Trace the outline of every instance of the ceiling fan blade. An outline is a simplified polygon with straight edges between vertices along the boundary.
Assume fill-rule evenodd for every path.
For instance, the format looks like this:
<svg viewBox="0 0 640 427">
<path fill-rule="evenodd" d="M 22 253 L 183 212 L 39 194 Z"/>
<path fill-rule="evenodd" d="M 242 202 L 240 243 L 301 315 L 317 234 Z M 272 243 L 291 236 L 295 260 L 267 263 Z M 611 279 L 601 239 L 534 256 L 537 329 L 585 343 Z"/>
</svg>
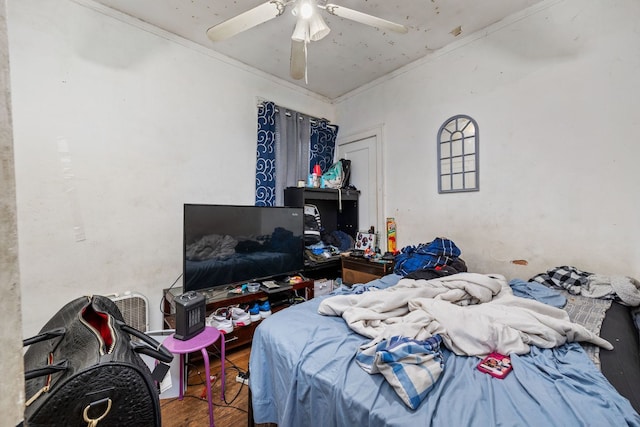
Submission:
<svg viewBox="0 0 640 427">
<path fill-rule="evenodd" d="M 338 5 L 332 4 L 326 4 L 324 7 L 327 12 L 333 15 L 378 28 L 385 29 L 401 33 L 408 33 L 408 28 L 403 25 L 399 24 L 380 18 Z M 323 7 L 319 5 L 318 7 Z"/>
<path fill-rule="evenodd" d="M 286 4 L 283 0 L 270 0 L 254 8 L 244 12 L 212 27 L 207 30 L 207 36 L 213 41 L 218 41 L 223 40 L 263 23 L 280 15 L 284 12 Z"/>
<path fill-rule="evenodd" d="M 305 77 L 306 73 L 306 50 L 304 41 L 300 41 L 292 40 L 291 49 L 290 72 L 291 77 L 296 80 L 299 80 Z"/>
</svg>

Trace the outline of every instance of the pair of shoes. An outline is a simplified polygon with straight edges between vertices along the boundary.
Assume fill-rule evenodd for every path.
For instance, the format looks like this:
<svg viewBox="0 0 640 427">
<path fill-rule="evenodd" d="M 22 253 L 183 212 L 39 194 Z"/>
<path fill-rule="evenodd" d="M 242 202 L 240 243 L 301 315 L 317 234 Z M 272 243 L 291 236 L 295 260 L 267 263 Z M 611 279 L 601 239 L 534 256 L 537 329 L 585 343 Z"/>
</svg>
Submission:
<svg viewBox="0 0 640 427">
<path fill-rule="evenodd" d="M 213 313 L 207 317 L 206 322 L 207 326 L 212 326 L 224 333 L 230 333 L 237 327 L 247 326 L 271 315 L 272 314 L 268 299 L 260 302 L 254 302 L 251 307 L 246 309 L 239 306 L 223 307 L 218 309 Z"/>
<path fill-rule="evenodd" d="M 250 317 L 252 322 L 256 322 L 260 320 L 270 316 L 272 313 L 270 307 L 268 299 L 263 301 L 255 301 L 249 309 Z"/>
<path fill-rule="evenodd" d="M 239 327 L 246 326 L 250 325 L 252 320 L 250 315 L 248 311 L 238 306 L 231 306 L 230 309 L 231 317 L 234 327 Z"/>
<path fill-rule="evenodd" d="M 264 300 L 258 303 L 259 315 L 260 313 L 261 318 L 264 318 L 269 317 L 272 313 L 268 299 L 264 299 Z"/>
<path fill-rule="evenodd" d="M 257 301 L 250 306 L 249 311 L 251 321 L 254 322 L 260 321 L 263 318 L 260 316 L 259 305 Z"/>
<path fill-rule="evenodd" d="M 218 309 L 213 313 L 207 317 L 206 322 L 207 326 L 212 326 L 219 330 L 223 333 L 230 333 L 233 331 L 234 327 L 231 317 L 231 313 L 228 309 L 223 307 Z"/>
</svg>

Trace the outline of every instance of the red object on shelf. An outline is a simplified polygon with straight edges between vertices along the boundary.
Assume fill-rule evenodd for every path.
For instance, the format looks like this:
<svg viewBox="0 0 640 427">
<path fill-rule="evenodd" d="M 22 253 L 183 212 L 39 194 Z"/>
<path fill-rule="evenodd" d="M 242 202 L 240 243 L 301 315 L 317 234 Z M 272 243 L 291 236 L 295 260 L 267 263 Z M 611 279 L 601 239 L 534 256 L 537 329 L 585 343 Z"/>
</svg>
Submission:
<svg viewBox="0 0 640 427">
<path fill-rule="evenodd" d="M 315 173 L 319 178 L 322 174 L 322 172 L 320 167 L 319 164 L 316 164 L 313 169 L 313 173 Z"/>
</svg>

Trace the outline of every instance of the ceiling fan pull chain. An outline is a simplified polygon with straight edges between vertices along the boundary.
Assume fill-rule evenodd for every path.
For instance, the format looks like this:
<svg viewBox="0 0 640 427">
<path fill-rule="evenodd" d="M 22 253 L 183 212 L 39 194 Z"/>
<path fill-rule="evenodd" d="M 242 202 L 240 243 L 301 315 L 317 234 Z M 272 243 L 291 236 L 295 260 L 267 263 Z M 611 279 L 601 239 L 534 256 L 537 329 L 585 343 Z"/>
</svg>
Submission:
<svg viewBox="0 0 640 427">
<path fill-rule="evenodd" d="M 307 46 L 308 42 L 306 41 L 305 40 L 304 46 L 305 64 L 305 84 L 309 85 L 308 84 L 308 68 L 307 63 L 308 65 L 307 56 Z"/>
</svg>

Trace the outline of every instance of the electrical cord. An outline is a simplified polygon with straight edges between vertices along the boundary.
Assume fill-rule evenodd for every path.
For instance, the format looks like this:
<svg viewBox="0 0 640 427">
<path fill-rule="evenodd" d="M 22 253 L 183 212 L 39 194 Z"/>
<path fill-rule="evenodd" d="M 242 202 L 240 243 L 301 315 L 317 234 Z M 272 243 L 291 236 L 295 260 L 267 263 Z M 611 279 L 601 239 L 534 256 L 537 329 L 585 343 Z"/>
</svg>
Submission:
<svg viewBox="0 0 640 427">
<path fill-rule="evenodd" d="M 235 363 L 228 358 L 225 353 L 225 361 L 226 363 L 231 365 L 231 368 L 237 370 L 239 373 L 246 374 L 242 369 L 238 367 Z M 208 352 L 209 355 L 218 358 L 220 358 L 221 354 L 221 352 L 217 345 L 215 343 L 210 346 L 214 348 L 215 352 L 209 351 Z"/>
<path fill-rule="evenodd" d="M 192 372 L 187 379 L 187 387 L 196 386 L 206 386 L 206 380 L 203 375 L 198 366 L 192 363 L 187 364 L 188 369 L 187 372 Z M 236 364 L 225 356 L 225 362 L 231 366 L 224 365 L 227 369 L 231 369 L 237 372 L 237 376 L 248 378 L 249 374 L 236 365 Z M 246 384 L 244 383 L 240 383 L 240 387 L 230 401 L 227 401 L 226 394 L 226 390 L 222 397 L 227 406 L 232 405 L 239 396 Z M 208 351 L 209 356 L 220 358 L 220 352 L 216 344 L 212 345 L 216 352 Z M 199 378 L 199 382 L 190 382 L 190 378 L 197 375 Z M 217 383 L 218 378 L 216 375 L 212 381 L 211 386 Z M 204 373 L 211 375 L 210 373 Z"/>
<path fill-rule="evenodd" d="M 198 382 L 189 382 L 189 378 L 187 380 L 187 387 L 198 386 L 202 385 L 206 387 L 206 380 L 203 376 L 202 372 L 197 368 L 199 367 L 191 363 L 186 364 L 195 374 L 189 375 L 191 377 L 197 375 L 200 381 Z M 223 400 L 225 403 L 225 405 L 215 405 L 218 406 L 231 406 L 236 400 L 239 396 L 243 389 L 245 385 L 244 383 L 240 383 L 240 387 L 236 393 L 230 401 L 227 401 L 226 397 L 226 393 L 223 394 Z M 236 365 L 231 361 L 225 357 L 225 361 L 227 361 L 232 365 L 229 368 L 238 372 L 238 375 L 242 375 L 248 377 L 248 373 L 245 372 Z M 212 388 L 218 381 L 217 375 L 212 380 L 211 384 Z M 205 390 L 199 399 L 202 399 L 205 394 L 206 390 Z M 216 355 L 211 352 L 207 352 L 211 355 Z"/>
<path fill-rule="evenodd" d="M 163 316 L 169 315 L 172 313 L 166 313 L 164 310 L 164 304 L 166 300 L 166 295 L 176 284 L 182 276 L 182 272 L 167 290 L 163 293 L 162 298 L 161 298 L 159 307 L 160 311 Z"/>
<path fill-rule="evenodd" d="M 227 406 L 233 404 L 238 397 L 242 391 L 245 385 L 244 383 L 240 383 L 240 387 L 233 398 L 229 401 L 227 401 L 226 396 L 226 391 L 223 395 L 223 400 Z"/>
<path fill-rule="evenodd" d="M 187 363 L 187 372 L 191 372 L 192 373 L 188 375 L 187 382 L 187 387 L 194 386 L 205 385 L 206 381 L 202 375 L 202 373 L 198 368 L 200 367 L 192 363 Z M 196 374 L 199 378 L 200 382 L 195 382 L 191 383 L 189 382 L 189 378 L 196 376 Z"/>
<path fill-rule="evenodd" d="M 232 365 L 227 367 L 231 369 L 237 371 L 238 375 L 237 375 L 248 379 L 249 373 L 244 371 L 239 367 L 225 355 L 225 364 L 229 364 Z M 246 384 L 242 382 L 240 387 L 235 395 L 229 402 L 226 398 L 226 392 L 222 397 L 225 404 L 230 405 L 237 399 L 241 392 L 243 388 Z M 211 352 L 213 351 L 208 351 L 208 355 L 220 358 L 221 353 L 217 346 L 214 344 L 210 347 L 213 347 L 217 353 Z"/>
</svg>

